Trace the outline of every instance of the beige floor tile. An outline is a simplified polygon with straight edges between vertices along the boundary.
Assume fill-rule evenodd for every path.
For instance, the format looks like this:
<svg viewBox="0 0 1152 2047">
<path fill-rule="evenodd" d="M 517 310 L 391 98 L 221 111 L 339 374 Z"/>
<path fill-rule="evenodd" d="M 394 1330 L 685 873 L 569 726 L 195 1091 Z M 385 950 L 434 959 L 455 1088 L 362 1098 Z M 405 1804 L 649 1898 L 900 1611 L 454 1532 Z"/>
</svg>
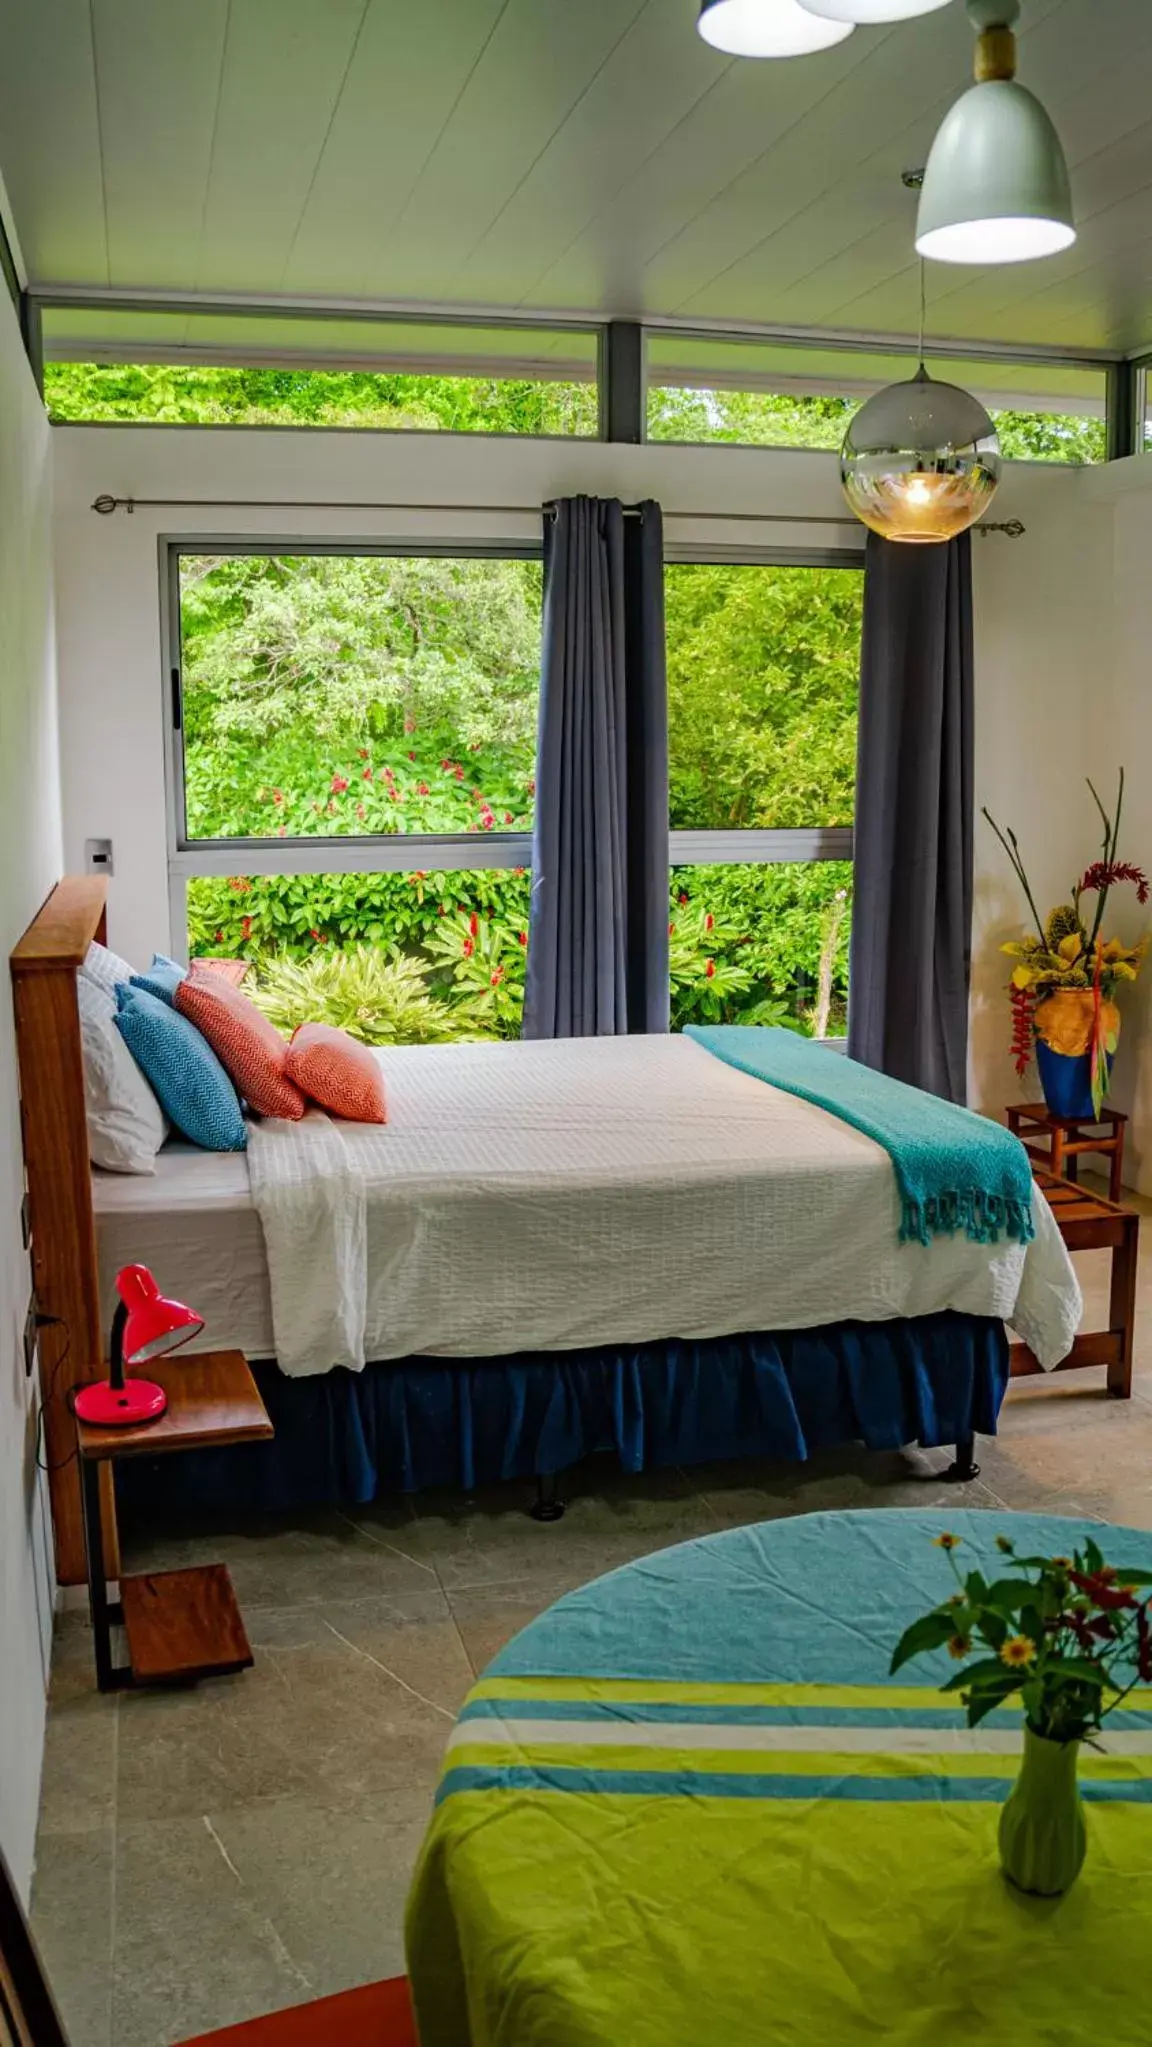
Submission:
<svg viewBox="0 0 1152 2047">
<path fill-rule="evenodd" d="M 534 1579 L 528 1585 L 518 1581 L 481 1584 L 453 1589 L 449 1595 L 450 1604 L 474 1673 L 479 1676 L 495 1656 L 510 1640 L 572 1587 L 562 1579 L 552 1583 Z"/>
<path fill-rule="evenodd" d="M 72 2047 L 122 2047 L 111 2031 L 114 1916 L 114 1827 L 108 1822 L 81 1832 L 40 1829 L 32 1895 L 31 1928 Z"/>
<path fill-rule="evenodd" d="M 370 1534 L 361 1531 L 348 1516 L 336 1512 L 258 1520 L 246 1525 L 225 1524 L 184 1533 L 132 1534 L 125 1543 L 125 1564 L 130 1571 L 169 1569 L 215 1560 L 227 1563 L 241 1607 L 291 1607 L 394 1595 L 428 1589 L 429 1573 L 402 1545 L 402 1531 L 411 1527 L 411 1517 L 403 1507 L 381 1516 Z M 385 1537 L 385 1528 L 397 1530 L 397 1543 Z"/>
<path fill-rule="evenodd" d="M 415 1784 L 433 1784 L 452 1722 L 470 1683 L 470 1665 L 446 1601 L 439 1591 L 409 1596 L 405 1614 L 385 1602 L 359 1602 L 297 1609 L 251 1609 L 245 1614 L 256 1659 L 252 1670 L 191 1689 L 131 1694 L 120 1702 L 118 1813 L 122 1821 L 173 1819 L 235 1810 L 289 1797 L 310 1798 L 317 1805 L 378 1796 Z"/>
</svg>

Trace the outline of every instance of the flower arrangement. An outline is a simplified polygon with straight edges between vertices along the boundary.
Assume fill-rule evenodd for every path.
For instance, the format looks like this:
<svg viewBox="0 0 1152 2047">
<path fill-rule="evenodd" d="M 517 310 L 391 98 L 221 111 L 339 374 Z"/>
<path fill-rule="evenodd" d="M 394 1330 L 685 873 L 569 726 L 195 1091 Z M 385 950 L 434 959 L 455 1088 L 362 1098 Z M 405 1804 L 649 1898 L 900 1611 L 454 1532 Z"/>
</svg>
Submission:
<svg viewBox="0 0 1152 2047">
<path fill-rule="evenodd" d="M 1008 1561 L 1008 1575 L 989 1581 L 979 1569 L 962 1573 L 955 1558 L 962 1539 L 946 1531 L 934 1540 L 947 1555 L 957 1587 L 951 1596 L 908 1628 L 892 1654 L 892 1674 L 917 1655 L 943 1648 L 964 1667 L 942 1689 L 958 1693 L 972 1729 L 1019 1692 L 1025 1716 L 1021 1771 L 999 1815 L 999 1848 L 1004 1873 L 1021 1891 L 1057 1896 L 1074 1882 L 1086 1857 L 1087 1837 L 1075 1776 L 1080 1744 L 1098 1737 L 1106 1716 L 1120 1707 L 1137 1684 L 1152 1683 L 1152 1598 L 1141 1594 L 1152 1582 L 1152 1571 L 1112 1567 L 1091 1538 L 1070 1556 L 1019 1556 L 1011 1539 L 998 1535 L 995 1546 Z"/>
<path fill-rule="evenodd" d="M 1091 1538 L 1070 1557 L 1018 1556 L 1012 1540 L 1000 1534 L 995 1541 L 1010 1574 L 990 1583 L 978 1569 L 962 1574 L 955 1558 L 962 1538 L 946 1532 L 933 1539 L 946 1554 L 958 1589 L 905 1631 L 890 1661 L 892 1674 L 917 1655 L 945 1647 L 953 1659 L 965 1665 L 942 1689 L 959 1693 L 972 1728 L 1019 1690 L 1028 1728 L 1043 1739 L 1063 1743 L 1090 1739 L 1137 1683 L 1152 1683 L 1152 1597 L 1138 1598 L 1138 1589 L 1152 1584 L 1152 1572 L 1109 1566 Z"/>
<path fill-rule="evenodd" d="M 1012 1049 L 1018 1076 L 1027 1072 L 1036 1040 L 1065 1058 L 1089 1058 L 1091 1109 L 1098 1116 L 1108 1086 L 1110 1063 L 1118 1045 L 1120 1018 L 1114 999 L 1119 983 L 1137 979 L 1146 945 L 1131 947 L 1101 934 L 1111 888 L 1125 883 L 1135 886 L 1140 905 L 1149 900 L 1149 881 L 1142 868 L 1116 858 L 1124 792 L 1124 772 L 1121 768 L 1114 812 L 1107 811 L 1090 780 L 1087 785 L 1104 824 L 1102 857 L 1089 866 L 1072 889 L 1070 901 L 1056 906 L 1044 920 L 1038 910 L 1014 831 L 1000 827 L 985 808 L 983 813 L 1005 850 L 1023 890 L 1036 931 L 1001 948 L 1016 961 L 1009 989 L 1013 1018 Z"/>
</svg>

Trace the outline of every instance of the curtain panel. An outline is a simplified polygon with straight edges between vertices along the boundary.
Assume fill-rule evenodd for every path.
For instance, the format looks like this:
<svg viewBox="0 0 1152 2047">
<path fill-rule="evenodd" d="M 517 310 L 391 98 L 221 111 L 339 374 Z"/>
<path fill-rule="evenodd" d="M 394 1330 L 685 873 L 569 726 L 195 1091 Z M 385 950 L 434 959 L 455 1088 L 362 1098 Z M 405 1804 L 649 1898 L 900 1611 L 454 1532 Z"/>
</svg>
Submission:
<svg viewBox="0 0 1152 2047">
<path fill-rule="evenodd" d="M 849 1054 L 863 1063 L 960 1104 L 966 1103 L 972 908 L 974 672 L 970 535 L 931 547 L 894 544 L 870 533 L 867 541 L 856 798 L 854 906 L 849 985 Z"/>
<path fill-rule="evenodd" d="M 668 753 L 661 510 L 649 501 L 628 517 L 619 501 L 580 497 L 560 502 L 545 529 L 545 596 L 532 891 L 523 1035 L 530 1038 L 609 1035 L 668 1030 Z"/>
</svg>

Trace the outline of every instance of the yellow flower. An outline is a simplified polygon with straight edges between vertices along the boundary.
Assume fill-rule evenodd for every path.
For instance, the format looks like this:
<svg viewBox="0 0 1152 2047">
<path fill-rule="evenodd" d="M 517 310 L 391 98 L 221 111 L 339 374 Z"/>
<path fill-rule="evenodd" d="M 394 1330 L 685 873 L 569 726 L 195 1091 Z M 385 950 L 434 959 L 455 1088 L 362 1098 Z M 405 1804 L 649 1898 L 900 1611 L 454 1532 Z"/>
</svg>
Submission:
<svg viewBox="0 0 1152 2047">
<path fill-rule="evenodd" d="M 951 1532 L 945 1532 L 933 1539 L 934 1545 L 946 1551 L 951 1551 L 960 1545 L 961 1538 Z"/>
<path fill-rule="evenodd" d="M 1025 1668 L 1034 1661 L 1037 1653 L 1035 1643 L 1027 1636 L 1022 1635 L 1008 1638 L 1003 1645 L 999 1653 L 1001 1661 L 1010 1668 Z"/>
<path fill-rule="evenodd" d="M 955 1660 L 960 1661 L 967 1657 L 971 1650 L 971 1639 L 960 1635 L 951 1638 L 947 1645 L 949 1655 Z"/>
</svg>

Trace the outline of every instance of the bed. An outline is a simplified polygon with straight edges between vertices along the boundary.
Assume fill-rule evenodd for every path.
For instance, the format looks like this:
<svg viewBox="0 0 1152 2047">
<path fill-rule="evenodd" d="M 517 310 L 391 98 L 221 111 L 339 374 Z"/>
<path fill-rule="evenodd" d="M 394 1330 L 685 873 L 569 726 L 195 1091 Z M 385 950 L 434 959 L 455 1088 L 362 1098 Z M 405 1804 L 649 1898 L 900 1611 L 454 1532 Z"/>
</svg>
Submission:
<svg viewBox="0 0 1152 2047">
<path fill-rule="evenodd" d="M 140 1259 L 205 1318 L 204 1347 L 238 1347 L 259 1364 L 278 1439 L 253 1455 L 179 1460 L 189 1503 L 300 1505 L 392 1487 L 552 1473 L 591 1449 L 611 1446 L 628 1466 L 756 1453 L 801 1457 L 828 1441 L 962 1443 L 993 1429 L 1009 1370 L 1004 1324 L 1010 1317 L 1044 1366 L 1057 1366 L 1072 1347 L 1081 1306 L 1076 1282 L 1046 1202 L 1034 1195 L 1035 1241 L 977 1245 L 960 1236 L 902 1245 L 891 1161 L 869 1137 L 678 1037 L 390 1049 L 384 1057 L 391 1116 L 386 1128 L 336 1126 L 318 1112 L 299 1124 L 253 1124 L 246 1157 L 166 1147 L 154 1178 L 117 1178 L 87 1168 L 73 978 L 103 908 L 100 883 L 64 883 L 27 936 L 14 969 L 38 1290 L 43 1304 L 66 1300 L 71 1379 L 95 1373 L 116 1267 Z M 61 1346 L 50 1333 L 42 1360 L 51 1461 L 70 1447 L 60 1406 Z M 58 1549 L 71 1512 L 69 1476 L 54 1478 Z M 132 1481 L 148 1491 L 146 1459 Z"/>
</svg>

